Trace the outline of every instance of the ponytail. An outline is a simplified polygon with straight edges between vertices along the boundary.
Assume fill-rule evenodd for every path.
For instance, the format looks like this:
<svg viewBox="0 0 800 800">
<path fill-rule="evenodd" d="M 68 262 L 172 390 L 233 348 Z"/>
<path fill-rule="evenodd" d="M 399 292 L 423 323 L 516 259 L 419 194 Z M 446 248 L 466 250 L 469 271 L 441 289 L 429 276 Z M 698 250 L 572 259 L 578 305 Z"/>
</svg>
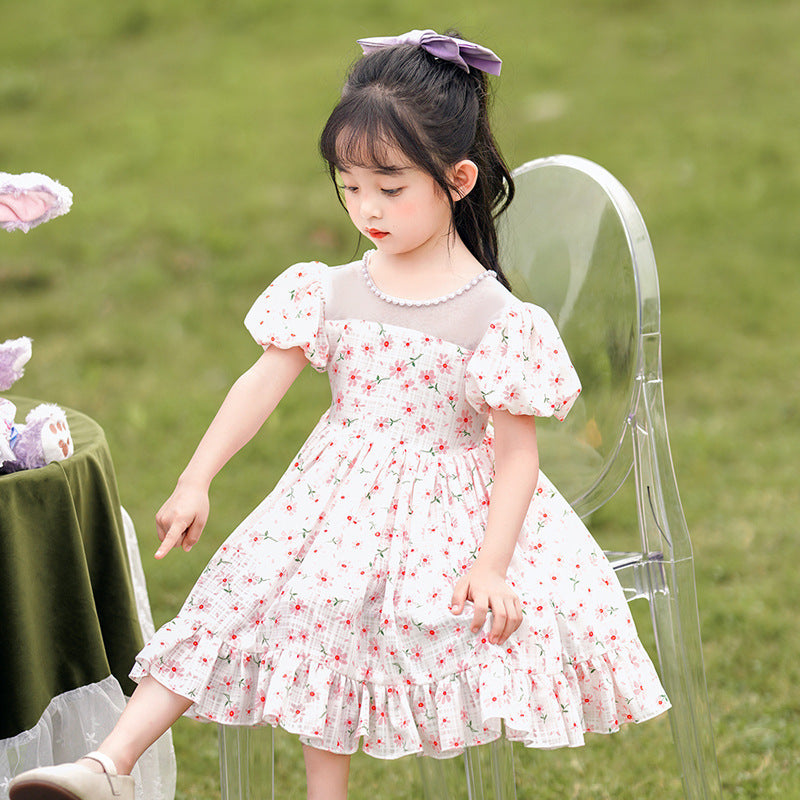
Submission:
<svg viewBox="0 0 800 800">
<path fill-rule="evenodd" d="M 483 72 L 475 72 L 474 79 L 478 85 L 479 109 L 474 143 L 467 157 L 479 167 L 477 181 L 471 192 L 453 204 L 453 218 L 457 232 L 468 248 L 480 263 L 496 272 L 499 280 L 506 288 L 510 288 L 509 283 L 502 270 L 499 260 L 496 220 L 507 208 L 514 196 L 514 185 L 512 176 L 499 150 L 489 124 L 488 97 L 489 93 L 487 77 Z"/>
</svg>

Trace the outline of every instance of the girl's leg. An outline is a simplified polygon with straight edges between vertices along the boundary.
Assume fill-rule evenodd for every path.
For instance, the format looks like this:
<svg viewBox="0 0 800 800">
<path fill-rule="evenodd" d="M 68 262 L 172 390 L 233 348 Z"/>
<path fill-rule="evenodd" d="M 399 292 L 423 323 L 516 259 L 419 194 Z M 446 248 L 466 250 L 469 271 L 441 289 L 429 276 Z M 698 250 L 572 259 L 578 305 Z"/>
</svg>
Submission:
<svg viewBox="0 0 800 800">
<path fill-rule="evenodd" d="M 332 753 L 304 745 L 303 747 L 307 779 L 307 800 L 346 800 L 349 774 L 350 756 Z"/>
<path fill-rule="evenodd" d="M 192 702 L 166 688 L 151 676 L 146 676 L 139 684 L 111 733 L 97 749 L 113 760 L 120 774 L 129 774 L 144 751 L 172 726 L 177 719 L 191 706 Z M 81 764 L 96 770 L 100 769 L 99 763 L 91 760 L 83 760 Z"/>
</svg>

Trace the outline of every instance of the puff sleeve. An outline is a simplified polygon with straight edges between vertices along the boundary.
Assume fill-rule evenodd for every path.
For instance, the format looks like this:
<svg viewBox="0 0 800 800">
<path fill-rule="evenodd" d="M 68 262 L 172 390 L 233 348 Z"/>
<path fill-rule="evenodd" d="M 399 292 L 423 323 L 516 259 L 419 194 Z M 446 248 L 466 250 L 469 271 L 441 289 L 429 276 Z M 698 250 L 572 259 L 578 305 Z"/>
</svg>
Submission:
<svg viewBox="0 0 800 800">
<path fill-rule="evenodd" d="M 490 409 L 505 410 L 517 415 L 553 416 L 562 421 L 581 391 L 580 382 L 553 321 L 545 310 L 535 305 L 519 302 L 510 307 L 498 319 L 491 323 L 466 366 L 465 397 L 477 412 L 484 413 Z"/>
<path fill-rule="evenodd" d="M 245 326 L 256 342 L 266 349 L 271 345 L 284 349 L 300 346 L 314 369 L 324 372 L 328 359 L 328 344 L 324 326 L 326 273 L 327 267 L 319 262 L 295 264 L 279 275 L 257 299 L 245 317 Z"/>
</svg>

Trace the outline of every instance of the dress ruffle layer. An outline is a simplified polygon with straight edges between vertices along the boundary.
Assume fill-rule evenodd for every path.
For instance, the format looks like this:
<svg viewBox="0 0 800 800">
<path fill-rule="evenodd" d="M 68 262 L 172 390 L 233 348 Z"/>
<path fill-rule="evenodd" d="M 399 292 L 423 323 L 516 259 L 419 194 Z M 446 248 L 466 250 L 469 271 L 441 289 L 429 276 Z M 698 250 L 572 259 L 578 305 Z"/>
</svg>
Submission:
<svg viewBox="0 0 800 800">
<path fill-rule="evenodd" d="M 508 663 L 499 647 L 487 662 L 421 684 L 408 681 L 389 683 L 357 680 L 315 659 L 314 655 L 283 645 L 264 652 L 240 652 L 206 631 L 196 631 L 188 621 L 176 621 L 161 630 L 157 643 L 161 658 L 151 658 L 145 648 L 132 675 L 136 678 L 149 674 L 176 693 L 196 700 L 189 713 L 203 720 L 232 725 L 278 725 L 316 747 L 338 753 L 355 753 L 363 736 L 363 750 L 376 758 L 396 758 L 412 753 L 444 758 L 457 755 L 466 747 L 483 744 L 501 736 L 501 722 L 507 738 L 537 749 L 582 746 L 585 733 L 611 733 L 627 722 L 641 722 L 661 714 L 669 705 L 647 655 L 636 639 L 590 659 L 565 663 L 563 670 L 554 674 L 533 674 Z M 184 680 L 179 666 L 186 658 L 206 664 L 205 685 L 198 690 L 194 680 Z"/>
</svg>

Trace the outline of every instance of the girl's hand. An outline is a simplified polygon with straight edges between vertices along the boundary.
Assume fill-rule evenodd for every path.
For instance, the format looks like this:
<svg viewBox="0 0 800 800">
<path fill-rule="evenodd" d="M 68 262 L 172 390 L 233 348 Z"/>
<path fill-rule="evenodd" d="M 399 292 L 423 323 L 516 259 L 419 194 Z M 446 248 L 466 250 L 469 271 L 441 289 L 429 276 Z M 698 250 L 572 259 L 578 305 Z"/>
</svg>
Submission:
<svg viewBox="0 0 800 800">
<path fill-rule="evenodd" d="M 194 485 L 183 485 L 179 482 L 175 490 L 157 513 L 156 520 L 158 536 L 162 543 L 155 554 L 155 559 L 161 559 L 174 547 L 180 544 L 187 553 L 198 540 L 209 516 L 209 506 L 208 491 L 200 486 Z"/>
<path fill-rule="evenodd" d="M 493 619 L 489 640 L 492 644 L 502 644 L 520 627 L 523 618 L 521 605 L 517 596 L 507 583 L 504 575 L 485 566 L 477 560 L 470 570 L 456 583 L 450 606 L 452 612 L 457 615 L 463 611 L 464 603 L 469 599 L 473 604 L 473 617 L 471 625 L 472 632 L 476 633 L 483 627 L 488 611 L 491 611 Z"/>
</svg>

